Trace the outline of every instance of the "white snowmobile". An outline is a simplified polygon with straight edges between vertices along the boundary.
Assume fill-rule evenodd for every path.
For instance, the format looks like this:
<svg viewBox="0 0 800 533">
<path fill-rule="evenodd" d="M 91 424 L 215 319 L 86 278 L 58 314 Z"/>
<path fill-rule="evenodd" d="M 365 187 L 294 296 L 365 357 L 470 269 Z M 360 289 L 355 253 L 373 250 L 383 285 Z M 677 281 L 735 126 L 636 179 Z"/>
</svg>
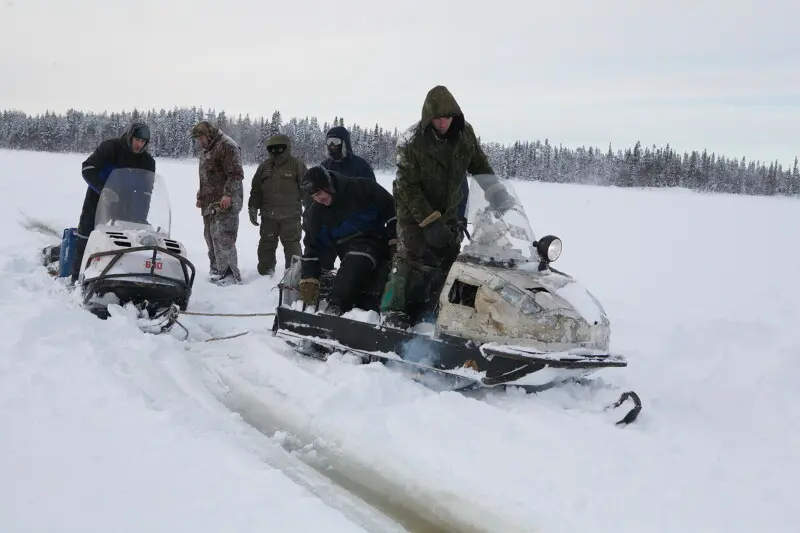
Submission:
<svg viewBox="0 0 800 533">
<path fill-rule="evenodd" d="M 536 391 L 573 380 L 580 380 L 603 368 L 628 366 L 624 356 L 610 351 L 610 323 L 599 301 L 572 277 L 549 266 L 561 255 L 562 240 L 551 235 L 536 239 L 518 197 L 508 181 L 502 182 L 514 200 L 514 205 L 502 214 L 488 203 L 472 177 L 468 217 L 474 231 L 447 275 L 437 301 L 421 303 L 433 310 L 430 320 L 407 330 L 383 326 L 375 319 L 390 267 L 388 261 L 374 272 L 374 277 L 358 296 L 355 307 L 372 313 L 359 312 L 355 309 L 338 317 L 321 312 L 335 275 L 334 271 L 323 274 L 318 305 L 307 308 L 299 298 L 300 262 L 296 257 L 280 284 L 280 299 L 273 325 L 274 334 L 286 340 L 300 353 L 323 359 L 335 351 L 358 355 L 365 362 L 378 361 L 411 369 L 416 376 L 428 376 L 432 373 L 448 382 L 448 388 L 461 390 L 510 385 Z M 635 392 L 625 392 L 614 406 L 619 406 L 629 397 L 635 406 L 620 423 L 631 423 L 638 415 L 642 405 Z M 419 294 L 427 294 L 431 287 L 421 286 Z"/>
<path fill-rule="evenodd" d="M 109 176 L 100 195 L 95 218 L 95 227 L 89 236 L 81 264 L 77 286 L 81 291 L 83 307 L 102 319 L 109 318 L 109 304 L 121 305 L 133 304 L 139 312 L 140 326 L 145 332 L 158 333 L 169 331 L 176 322 L 178 312 L 187 309 L 195 277 L 195 266 L 188 260 L 185 246 L 170 237 L 171 213 L 167 190 L 162 177 L 150 171 L 139 169 L 115 169 Z M 76 228 L 67 228 L 61 244 L 43 249 L 45 266 L 60 277 L 69 277 L 77 233 Z"/>
</svg>

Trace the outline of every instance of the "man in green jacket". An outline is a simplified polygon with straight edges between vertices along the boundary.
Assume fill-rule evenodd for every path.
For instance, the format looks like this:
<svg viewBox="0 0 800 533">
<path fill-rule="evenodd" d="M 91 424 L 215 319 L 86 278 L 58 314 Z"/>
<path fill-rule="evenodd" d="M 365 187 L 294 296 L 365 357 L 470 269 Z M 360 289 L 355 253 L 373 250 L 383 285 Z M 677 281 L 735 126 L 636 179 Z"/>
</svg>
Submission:
<svg viewBox="0 0 800 533">
<path fill-rule="evenodd" d="M 408 129 L 398 141 L 396 160 L 397 169 L 393 187 L 397 216 L 398 249 L 393 259 L 393 267 L 386 285 L 381 305 L 382 322 L 391 327 L 407 328 L 435 305 L 449 270 L 459 253 L 465 230 L 458 216 L 459 204 L 462 199 L 462 189 L 467 173 L 489 175 L 481 178 L 480 183 L 490 204 L 500 207 L 514 201 L 497 178 L 470 124 L 466 122 L 462 110 L 448 89 L 440 84 L 429 91 L 422 107 L 421 120 Z"/>
<path fill-rule="evenodd" d="M 288 268 L 294 255 L 301 256 L 301 218 L 304 193 L 300 190 L 300 181 L 308 169 L 303 161 L 291 155 L 291 141 L 288 136 L 281 134 L 274 134 L 266 142 L 268 159 L 259 165 L 252 180 L 248 208 L 250 222 L 254 225 L 259 226 L 257 218 L 260 210 L 261 218 L 257 268 L 260 275 L 274 275 L 276 263 L 276 252 L 279 238 L 283 247 L 285 259 L 285 268 Z"/>
</svg>

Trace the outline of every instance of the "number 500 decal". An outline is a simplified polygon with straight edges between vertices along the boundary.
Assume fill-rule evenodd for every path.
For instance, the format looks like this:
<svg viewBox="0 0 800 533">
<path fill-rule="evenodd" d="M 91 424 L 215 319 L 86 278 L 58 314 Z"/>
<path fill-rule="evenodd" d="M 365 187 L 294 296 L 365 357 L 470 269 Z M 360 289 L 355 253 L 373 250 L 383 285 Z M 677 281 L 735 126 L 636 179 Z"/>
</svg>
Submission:
<svg viewBox="0 0 800 533">
<path fill-rule="evenodd" d="M 158 270 L 162 269 L 163 265 L 164 264 L 160 261 L 156 261 L 158 262 L 155 262 L 155 269 L 159 269 Z M 150 260 L 146 260 L 145 265 L 145 267 L 149 269 L 153 267 L 153 262 Z"/>
</svg>

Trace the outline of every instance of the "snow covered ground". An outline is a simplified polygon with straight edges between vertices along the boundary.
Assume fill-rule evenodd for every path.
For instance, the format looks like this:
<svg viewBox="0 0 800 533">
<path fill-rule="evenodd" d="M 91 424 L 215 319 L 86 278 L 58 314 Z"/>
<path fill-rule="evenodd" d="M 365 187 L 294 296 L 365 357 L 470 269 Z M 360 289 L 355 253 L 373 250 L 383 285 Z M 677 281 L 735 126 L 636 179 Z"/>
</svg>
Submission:
<svg viewBox="0 0 800 533">
<path fill-rule="evenodd" d="M 800 255 L 793 241 L 800 222 L 800 200 L 705 195 L 679 190 L 645 191 L 535 183 L 516 183 L 537 234 L 554 233 L 565 241 L 557 267 L 577 277 L 601 300 L 611 320 L 613 348 L 628 355 L 630 367 L 599 372 L 596 381 L 619 389 L 569 387 L 529 396 L 515 390 L 472 396 L 431 391 L 379 365 L 355 366 L 344 357 L 324 363 L 300 358 L 269 334 L 270 318 L 184 317 L 192 340 L 145 335 L 124 315 L 102 322 L 79 308 L 73 296 L 39 267 L 37 251 L 53 239 L 21 228 L 22 213 L 61 228 L 75 225 L 85 190 L 79 171 L 84 156 L 0 151 L 0 191 L 8 206 L 0 212 L 4 245 L 0 251 L 0 305 L 3 347 L 0 358 L 0 532 L 27 531 L 403 531 L 386 515 L 418 516 L 405 522 L 405 530 L 638 532 L 795 532 L 800 513 L 794 499 L 800 467 L 800 390 L 795 383 L 800 367 Z M 172 196 L 173 236 L 184 243 L 199 270 L 190 310 L 218 312 L 270 312 L 277 303 L 276 280 L 256 274 L 257 231 L 242 214 L 239 250 L 245 285 L 223 288 L 208 284 L 202 224 L 194 203 L 196 161 L 157 161 Z M 620 412 L 602 412 L 602 405 L 630 387 L 640 393 L 645 407 L 637 423 L 622 429 L 613 425 Z M 250 335 L 206 344 L 204 339 L 244 331 Z M 372 495 L 370 507 L 351 493 Z M 378 179 L 389 188 L 390 174 Z"/>
</svg>

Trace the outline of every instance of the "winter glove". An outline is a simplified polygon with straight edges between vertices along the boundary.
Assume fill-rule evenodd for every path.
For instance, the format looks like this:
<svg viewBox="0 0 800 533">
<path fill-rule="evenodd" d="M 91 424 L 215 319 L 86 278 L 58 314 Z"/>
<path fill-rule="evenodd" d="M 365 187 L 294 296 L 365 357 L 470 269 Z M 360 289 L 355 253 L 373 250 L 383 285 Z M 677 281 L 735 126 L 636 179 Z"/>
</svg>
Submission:
<svg viewBox="0 0 800 533">
<path fill-rule="evenodd" d="M 456 232 L 456 242 L 461 243 L 465 237 L 470 240 L 472 239 L 468 231 L 467 226 L 467 220 L 464 218 L 460 218 L 457 224 L 454 229 Z"/>
<path fill-rule="evenodd" d="M 257 221 L 258 214 L 258 210 L 255 208 L 249 208 L 248 210 L 249 218 L 250 222 L 255 226 L 259 226 L 258 219 Z"/>
<path fill-rule="evenodd" d="M 505 189 L 501 189 L 492 196 L 491 203 L 492 207 L 502 215 L 516 205 L 516 203 L 512 195 Z"/>
<path fill-rule="evenodd" d="M 432 248 L 446 248 L 454 242 L 454 236 L 449 227 L 445 224 L 441 218 L 439 218 L 424 227 L 426 241 Z"/>
<path fill-rule="evenodd" d="M 300 280 L 300 292 L 302 301 L 307 305 L 315 305 L 319 294 L 319 280 L 314 278 L 305 278 Z"/>
<path fill-rule="evenodd" d="M 113 202 L 117 202 L 119 201 L 119 197 L 117 193 L 113 190 L 109 188 L 110 189 L 103 189 L 103 193 L 108 200 L 108 201 Z"/>
</svg>

